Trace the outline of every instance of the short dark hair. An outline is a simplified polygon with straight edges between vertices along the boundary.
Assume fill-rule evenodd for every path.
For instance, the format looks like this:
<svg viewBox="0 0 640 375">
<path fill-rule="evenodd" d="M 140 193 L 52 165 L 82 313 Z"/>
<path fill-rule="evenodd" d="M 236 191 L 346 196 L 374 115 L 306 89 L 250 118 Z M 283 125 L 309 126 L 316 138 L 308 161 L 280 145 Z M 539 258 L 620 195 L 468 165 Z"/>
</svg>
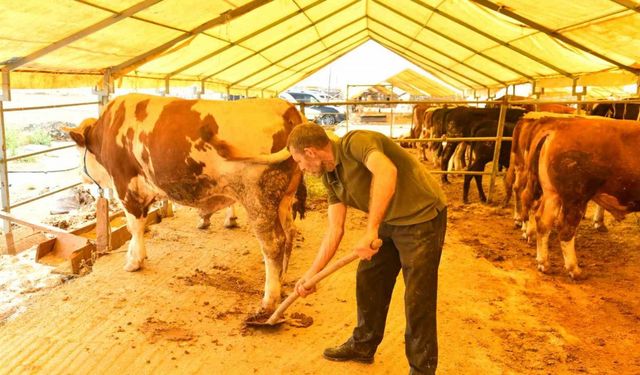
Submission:
<svg viewBox="0 0 640 375">
<path fill-rule="evenodd" d="M 297 151 L 301 151 L 308 147 L 321 148 L 325 147 L 330 141 L 330 140 L 323 128 L 315 123 L 308 122 L 295 126 L 289 135 L 287 143 L 287 147 L 290 151 L 293 147 Z"/>
</svg>

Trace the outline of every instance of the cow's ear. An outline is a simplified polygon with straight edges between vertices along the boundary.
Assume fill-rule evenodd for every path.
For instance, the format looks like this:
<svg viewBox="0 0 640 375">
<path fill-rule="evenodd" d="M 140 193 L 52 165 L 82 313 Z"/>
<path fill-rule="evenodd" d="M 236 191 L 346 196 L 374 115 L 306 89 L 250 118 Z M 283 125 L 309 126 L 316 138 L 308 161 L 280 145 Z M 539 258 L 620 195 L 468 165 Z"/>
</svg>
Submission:
<svg viewBox="0 0 640 375">
<path fill-rule="evenodd" d="M 78 146 L 83 147 L 85 146 L 84 131 L 85 130 L 81 128 L 77 128 L 63 127 L 62 130 L 69 133 L 70 137 L 75 141 Z"/>
</svg>

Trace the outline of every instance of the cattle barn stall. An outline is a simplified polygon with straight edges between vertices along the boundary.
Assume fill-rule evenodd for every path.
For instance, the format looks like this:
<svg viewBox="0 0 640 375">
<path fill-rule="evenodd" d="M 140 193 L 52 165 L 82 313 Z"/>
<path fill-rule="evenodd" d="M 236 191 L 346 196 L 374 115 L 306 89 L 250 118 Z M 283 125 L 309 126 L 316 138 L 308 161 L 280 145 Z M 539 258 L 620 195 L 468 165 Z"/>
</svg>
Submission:
<svg viewBox="0 0 640 375">
<path fill-rule="evenodd" d="M 32 201 L 11 202 L 6 162 L 40 153 L 7 157 L 4 112 L 39 111 L 68 106 L 103 106 L 118 88 L 155 88 L 170 94 L 172 88 L 197 85 L 200 95 L 210 91 L 249 97 L 272 97 L 368 41 L 375 41 L 460 91 L 491 99 L 499 89 L 531 82 L 538 97 L 558 87 L 570 87 L 577 104 L 601 88 L 635 85 L 640 92 L 640 2 L 636 0 L 592 0 L 565 2 L 542 0 L 343 0 L 237 0 L 214 1 L 184 0 L 64 0 L 55 2 L 2 0 L 0 31 L 0 134 L 2 142 L 0 186 L 3 231 L 9 244 L 12 239 L 10 209 Z M 305 329 L 289 326 L 273 331 L 244 330 L 242 320 L 260 298 L 263 269 L 255 240 L 245 225 L 233 232 L 212 226 L 205 242 L 196 227 L 197 212 L 181 207 L 178 216 L 150 229 L 148 268 L 138 273 L 122 272 L 123 253 L 102 257 L 89 274 L 34 298 L 26 312 L 0 324 L 1 373 L 274 373 L 313 374 L 333 371 L 353 373 L 404 373 L 402 284 L 394 295 L 386 335 L 372 366 L 328 363 L 319 357 L 323 348 L 343 342 L 354 323 L 353 266 L 325 281 L 319 293 L 291 308 L 314 318 L 314 324 Z M 533 248 L 517 241 L 509 210 L 475 204 L 464 206 L 459 200 L 459 186 L 449 187 L 450 225 L 440 273 L 440 373 L 640 373 L 640 361 L 634 348 L 640 347 L 639 241 L 637 216 L 611 226 L 611 232 L 602 236 L 582 228 L 581 256 L 591 277 L 579 284 L 568 280 L 560 269 L 545 276 L 533 271 Z M 305 221 L 298 222 L 299 233 L 285 285 L 286 292 L 310 263 L 322 236 L 326 207 L 320 202 L 312 202 L 315 208 Z M 12 89 L 71 88 L 94 87 L 96 101 L 22 108 L 11 105 Z M 349 217 L 342 252 L 347 252 L 363 229 L 364 216 L 354 212 Z M 68 239 L 76 247 L 84 246 L 62 231 L 26 220 L 16 222 Z"/>
</svg>

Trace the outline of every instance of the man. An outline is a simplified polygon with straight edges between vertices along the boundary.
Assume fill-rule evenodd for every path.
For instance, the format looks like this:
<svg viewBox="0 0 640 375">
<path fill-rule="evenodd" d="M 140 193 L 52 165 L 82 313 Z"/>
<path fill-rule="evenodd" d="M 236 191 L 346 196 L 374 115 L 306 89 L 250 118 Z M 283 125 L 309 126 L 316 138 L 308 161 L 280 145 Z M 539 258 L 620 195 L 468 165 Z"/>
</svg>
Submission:
<svg viewBox="0 0 640 375">
<path fill-rule="evenodd" d="M 315 290 L 304 289 L 304 282 L 323 269 L 334 255 L 343 236 L 347 205 L 368 212 L 367 230 L 356 244 L 355 251 L 361 259 L 358 267 L 356 289 L 358 322 L 351 337 L 343 345 L 325 350 L 324 357 L 330 360 L 372 363 L 375 352 L 383 337 L 387 312 L 398 272 L 402 269 L 406 288 L 405 294 L 406 328 L 405 334 L 406 352 L 410 367 L 410 374 L 434 374 L 438 359 L 436 328 L 437 273 L 446 229 L 446 205 L 444 195 L 437 183 L 416 159 L 384 135 L 368 131 L 351 131 L 341 139 L 331 140 L 320 126 L 308 122 L 294 128 L 288 139 L 288 148 L 302 171 L 322 178 L 328 193 L 328 228 L 317 255 L 310 268 L 296 285 L 296 292 L 304 297 Z M 378 238 L 383 239 L 383 244 L 377 251 L 370 248 L 371 241 Z"/>
</svg>

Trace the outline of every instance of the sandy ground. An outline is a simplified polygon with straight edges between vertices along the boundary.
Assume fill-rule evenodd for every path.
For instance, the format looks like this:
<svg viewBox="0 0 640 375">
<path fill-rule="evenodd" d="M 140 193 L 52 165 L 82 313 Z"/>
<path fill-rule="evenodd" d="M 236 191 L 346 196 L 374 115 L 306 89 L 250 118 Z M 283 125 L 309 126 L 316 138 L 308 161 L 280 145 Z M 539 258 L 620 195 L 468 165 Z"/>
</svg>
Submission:
<svg viewBox="0 0 640 375">
<path fill-rule="evenodd" d="M 276 329 L 245 329 L 242 320 L 258 306 L 264 280 L 262 261 L 257 242 L 247 226 L 243 211 L 239 210 L 241 227 L 233 230 L 222 229 L 223 211 L 214 215 L 212 228 L 204 232 L 196 229 L 197 212 L 178 206 L 176 216 L 152 227 L 146 235 L 149 257 L 145 270 L 134 273 L 123 272 L 124 254 L 121 250 L 100 258 L 91 273 L 42 292 L 31 292 L 18 313 L 12 315 L 0 325 L 0 372 L 12 374 L 206 374 L 217 373 L 240 374 L 403 374 L 408 370 L 404 353 L 403 284 L 400 276 L 390 309 L 385 338 L 372 365 L 328 362 L 321 357 L 322 350 L 348 339 L 355 320 L 354 263 L 324 281 L 316 294 L 295 303 L 288 313 L 300 313 L 314 318 L 308 329 L 284 325 Z M 640 374 L 640 291 L 637 287 L 640 280 L 640 220 L 634 214 L 618 224 L 607 215 L 608 233 L 597 233 L 585 219 L 576 242 L 579 259 L 588 278 L 575 283 L 563 271 L 558 242 L 552 241 L 552 273 L 544 276 L 535 270 L 534 248 L 519 239 L 519 232 L 513 228 L 510 210 L 476 203 L 461 205 L 461 178 L 455 178 L 445 189 L 450 200 L 448 233 L 440 269 L 438 330 L 440 342 L 440 374 Z M 287 293 L 312 260 L 324 231 L 326 210 L 322 201 L 313 201 L 307 219 L 297 222 L 299 233 L 285 285 Z M 366 216 L 352 209 L 347 220 L 347 232 L 338 256 L 345 254 L 363 231 Z M 478 198 L 472 189 L 471 201 Z"/>
</svg>

